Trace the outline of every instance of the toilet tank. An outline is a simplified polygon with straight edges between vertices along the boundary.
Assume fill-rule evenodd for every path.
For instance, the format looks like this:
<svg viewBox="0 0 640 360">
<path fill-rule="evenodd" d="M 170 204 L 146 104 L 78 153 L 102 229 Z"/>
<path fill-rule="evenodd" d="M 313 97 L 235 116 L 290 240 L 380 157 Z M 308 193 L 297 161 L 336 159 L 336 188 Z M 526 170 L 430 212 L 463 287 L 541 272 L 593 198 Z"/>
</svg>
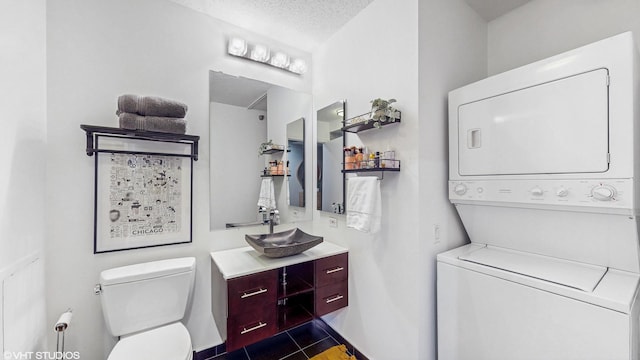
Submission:
<svg viewBox="0 0 640 360">
<path fill-rule="evenodd" d="M 113 336 L 121 336 L 182 320 L 185 315 L 194 284 L 195 274 L 195 257 L 162 260 L 120 267 L 102 271 L 100 275 L 101 301 L 104 318 L 108 329 Z"/>
</svg>

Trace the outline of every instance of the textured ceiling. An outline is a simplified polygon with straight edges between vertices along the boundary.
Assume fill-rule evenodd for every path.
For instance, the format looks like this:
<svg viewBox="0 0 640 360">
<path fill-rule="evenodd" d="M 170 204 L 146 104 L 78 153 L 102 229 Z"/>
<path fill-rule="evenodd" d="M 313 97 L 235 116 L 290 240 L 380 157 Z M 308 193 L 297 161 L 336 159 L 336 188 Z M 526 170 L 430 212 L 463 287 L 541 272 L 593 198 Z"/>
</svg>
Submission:
<svg viewBox="0 0 640 360">
<path fill-rule="evenodd" d="M 232 24 L 280 41 L 296 48 L 309 52 L 327 39 L 374 0 L 169 0 L 176 3 Z M 479 15 L 487 21 L 491 21 L 526 3 L 531 0 L 465 0 Z"/>
<path fill-rule="evenodd" d="M 503 15 L 516 8 L 521 6 L 530 1 L 531 0 L 465 0 L 481 17 L 487 21 L 491 21 Z"/>
<path fill-rule="evenodd" d="M 318 45 L 327 39 L 374 0 L 170 0 L 172 1 L 232 24 L 278 40 L 288 45 L 310 52 Z"/>
</svg>

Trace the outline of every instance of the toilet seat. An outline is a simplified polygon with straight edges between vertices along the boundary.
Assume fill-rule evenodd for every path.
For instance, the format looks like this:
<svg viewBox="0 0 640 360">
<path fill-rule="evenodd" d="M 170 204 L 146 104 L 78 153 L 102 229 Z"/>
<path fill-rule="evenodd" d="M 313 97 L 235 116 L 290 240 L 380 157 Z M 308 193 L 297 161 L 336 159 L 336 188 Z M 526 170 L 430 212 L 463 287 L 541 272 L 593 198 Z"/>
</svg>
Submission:
<svg viewBox="0 0 640 360">
<path fill-rule="evenodd" d="M 116 343 L 107 360 L 155 359 L 153 360 L 192 360 L 193 354 L 190 336 L 185 326 L 181 322 L 177 322 L 168 325 L 124 337 Z"/>
</svg>

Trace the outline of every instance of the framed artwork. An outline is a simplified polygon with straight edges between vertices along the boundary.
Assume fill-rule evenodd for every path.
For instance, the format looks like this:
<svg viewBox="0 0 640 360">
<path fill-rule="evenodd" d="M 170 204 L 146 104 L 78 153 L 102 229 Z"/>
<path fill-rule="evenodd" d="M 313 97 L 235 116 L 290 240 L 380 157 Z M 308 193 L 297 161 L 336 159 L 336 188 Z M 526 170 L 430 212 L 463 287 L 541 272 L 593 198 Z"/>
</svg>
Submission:
<svg viewBox="0 0 640 360">
<path fill-rule="evenodd" d="M 95 154 L 95 180 L 94 253 L 101 253 L 175 244 L 188 243 L 192 242 L 192 202 L 193 160 L 191 156 L 191 144 L 167 141 L 161 142 L 99 134 L 96 138 L 96 147 L 101 150 Z"/>
</svg>

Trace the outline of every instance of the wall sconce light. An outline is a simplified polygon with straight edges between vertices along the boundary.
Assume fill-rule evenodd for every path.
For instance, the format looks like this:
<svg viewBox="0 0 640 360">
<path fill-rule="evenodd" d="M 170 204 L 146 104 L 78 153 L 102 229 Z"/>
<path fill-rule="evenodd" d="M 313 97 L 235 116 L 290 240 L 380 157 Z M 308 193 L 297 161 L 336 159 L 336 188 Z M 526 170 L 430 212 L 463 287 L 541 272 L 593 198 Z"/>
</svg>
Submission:
<svg viewBox="0 0 640 360">
<path fill-rule="evenodd" d="M 291 59 L 286 53 L 278 51 L 271 54 L 271 50 L 267 46 L 259 44 L 248 44 L 244 39 L 238 38 L 230 38 L 228 41 L 228 46 L 227 48 L 228 54 L 266 64 L 298 74 L 304 74 L 307 70 L 307 66 L 305 61 L 301 59 Z"/>
</svg>

